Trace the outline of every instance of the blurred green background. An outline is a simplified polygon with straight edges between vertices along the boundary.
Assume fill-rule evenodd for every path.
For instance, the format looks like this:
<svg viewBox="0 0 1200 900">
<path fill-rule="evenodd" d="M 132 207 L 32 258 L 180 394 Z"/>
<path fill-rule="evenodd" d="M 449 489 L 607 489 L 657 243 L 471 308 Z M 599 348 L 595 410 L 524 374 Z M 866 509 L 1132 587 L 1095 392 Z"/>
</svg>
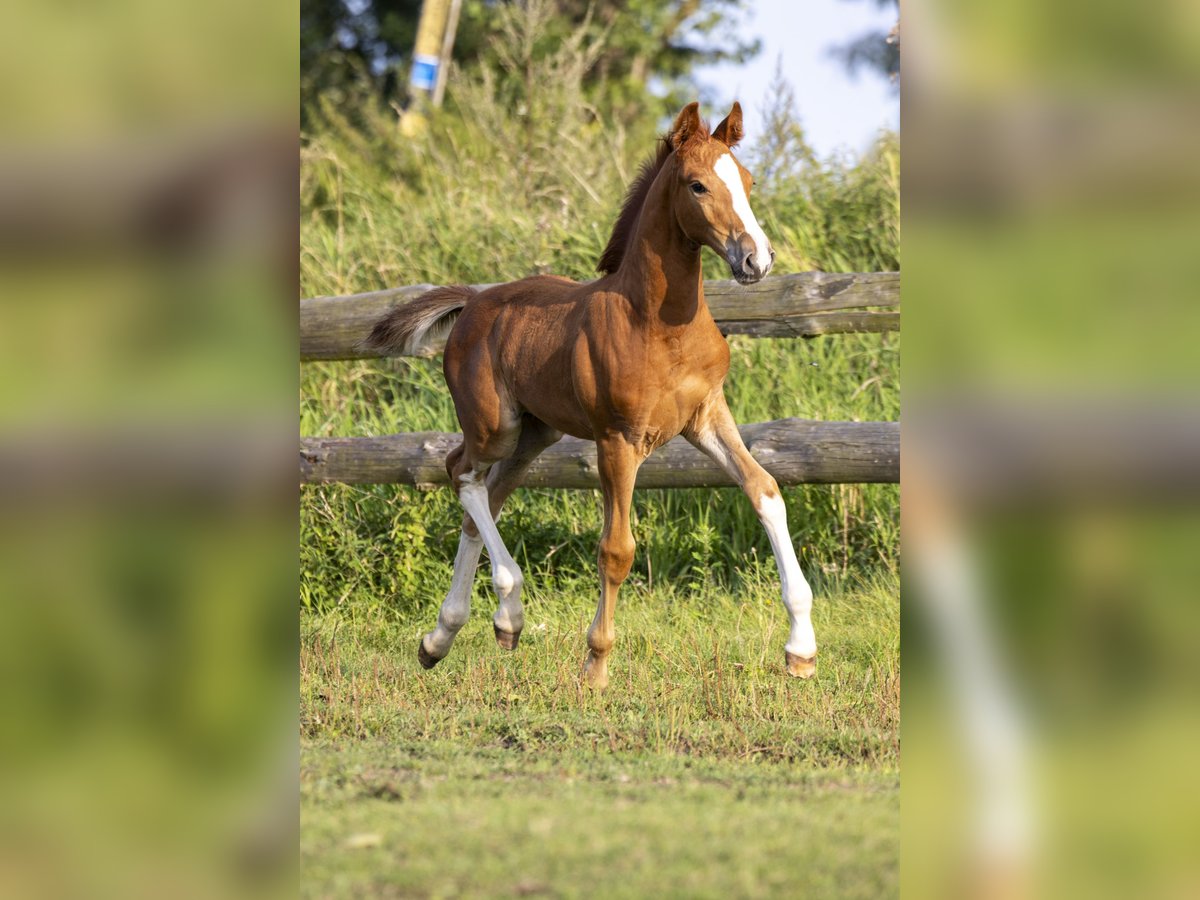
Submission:
<svg viewBox="0 0 1200 900">
<path fill-rule="evenodd" d="M 292 3 L 194 5 L 122 0 L 102 5 L 7 4 L 0 43 L 0 589 L 6 617 L 0 632 L 0 748 L 0 882 L 12 897 L 276 895 L 295 892 L 296 549 L 294 458 L 295 277 L 282 277 L 281 255 L 295 272 L 298 22 Z"/>
<path fill-rule="evenodd" d="M 366 684 L 374 662 L 407 678 L 396 647 L 428 619 L 437 590 L 411 601 L 412 576 L 445 559 L 456 513 L 438 496 L 385 490 L 306 492 L 301 516 L 313 536 L 298 567 L 294 464 L 297 395 L 306 434 L 411 428 L 450 423 L 433 366 L 419 362 L 295 366 L 294 298 L 424 279 L 515 277 L 545 267 L 586 278 L 630 172 L 687 84 L 687 56 L 659 90 L 642 93 L 629 63 L 672 63 L 646 19 L 618 23 L 610 79 L 622 86 L 608 106 L 586 77 L 556 82 L 538 110 L 566 112 L 553 132 L 521 119 L 521 79 L 484 78 L 474 59 L 504 71 L 486 27 L 460 55 L 456 89 L 488 103 L 447 105 L 411 143 L 395 137 L 403 65 L 389 76 L 329 58 L 314 68 L 307 6 L 125 2 L 92 8 L 18 4 L 0 35 L 0 329 L 3 426 L 2 593 L 12 611 L 4 633 L 4 883 L 21 893 L 224 896 L 266 885 L 295 857 L 296 596 L 312 626 L 307 652 L 318 662 L 330 635 L 361 621 L 347 671 L 324 670 L 331 684 Z M 1071 414 L 1088 407 L 1165 411 L 1196 422 L 1197 17 L 1194 3 L 1020 3 L 946 1 L 905 4 L 905 414 L 1049 410 L 1007 457 L 1031 457 L 1059 488 L 1046 497 L 1001 479 L 1005 443 L 952 429 L 929 459 L 974 447 L 984 468 L 966 479 L 948 464 L 933 494 L 976 560 L 974 572 L 1025 720 L 1037 787 L 1034 892 L 1049 896 L 1190 896 L 1196 892 L 1195 478 L 1179 476 L 1168 495 L 1109 490 L 1137 479 L 1078 477 L 1102 444 L 1080 439 Z M 766 809 L 818 808 L 839 847 L 895 831 L 889 794 L 898 739 L 880 728 L 869 743 L 861 724 L 893 722 L 894 489 L 809 489 L 788 496 L 807 564 L 831 598 L 829 614 L 873 611 L 844 641 L 841 675 L 855 680 L 829 709 L 804 706 L 774 690 L 769 715 L 813 712 L 824 761 L 864 745 L 884 771 L 804 784 L 785 769 L 753 770 L 770 778 L 746 786 L 741 763 L 711 762 L 708 784 L 743 789 Z M 760 183 L 755 206 L 793 268 L 872 269 L 894 266 L 897 148 L 887 142 L 861 160 L 809 159 L 792 114 L 775 144 L 746 148 Z M 955 691 L 921 603 L 924 585 L 906 584 L 904 885 L 913 896 L 962 895 L 976 786 L 949 701 Z M 803 345 L 734 342 L 743 419 L 795 413 L 890 418 L 895 412 L 893 339 L 840 338 Z M 686 586 L 707 565 L 746 602 L 720 612 L 763 640 L 774 577 L 742 504 L 732 495 L 648 495 L 639 509 L 642 579 L 670 570 Z M 535 537 L 526 559 L 540 579 L 588 581 L 589 531 L 597 526 L 587 498 L 521 499 L 510 517 Z M 744 699 L 731 685 L 773 685 L 754 655 L 739 659 L 745 681 L 691 649 L 697 693 L 663 740 L 674 740 L 711 709 L 722 715 Z M 372 791 L 408 797 L 406 785 L 364 758 L 325 757 L 309 785 L 322 799 Z M 356 720 L 351 702 L 332 710 L 344 728 L 389 717 L 401 696 L 410 704 L 399 722 L 422 722 L 431 696 L 381 682 Z M 246 147 L 263 127 L 285 135 L 248 177 L 197 178 L 226 146 Z M 633 802 L 642 782 L 674 777 L 660 769 L 593 772 L 596 806 Z M 1150 461 L 1187 447 L 1148 420 L 1120 438 Z M 302 285 L 296 285 L 296 127 L 304 103 Z M 704 718 L 724 754 L 746 750 L 737 718 Z M 523 694 L 479 694 L 494 727 Z M 921 455 L 922 427 L 905 422 L 905 473 Z M 436 749 L 426 773 L 475 774 Z M 285 189 L 251 205 L 232 203 L 279 176 Z M 980 485 L 1015 501 L 1002 510 L 974 504 Z M 540 522 L 572 522 L 554 554 Z M 464 4 L 464 43 L 490 4 Z M 623 707 L 636 736 L 656 739 L 650 721 Z M 211 220 L 180 197 L 222 198 Z M 537 147 L 537 167 L 511 171 L 520 147 Z M 886 877 L 893 847 L 873 844 L 869 857 Z M 560 39 L 541 44 L 537 58 L 550 65 L 565 48 Z M 1024 883 L 1002 868 L 986 883 L 999 889 Z M 905 486 L 907 530 L 923 493 Z M 438 170 L 462 164 L 470 191 Z M 841 880 L 876 896 L 890 883 Z M 527 174 L 543 192 L 544 206 L 526 199 Z M 492 649 L 482 631 L 462 656 Z M 659 664 L 635 661 L 656 689 Z M 655 635 L 651 609 L 630 622 Z M 540 724 L 520 740 L 555 741 Z M 790 160 L 775 190 L 774 156 Z"/>
<path fill-rule="evenodd" d="M 984 3 L 936 0 L 905 9 L 905 241 L 906 423 L 904 437 L 905 665 L 904 890 L 915 896 L 962 896 L 965 883 L 990 896 L 1170 897 L 1195 894 L 1200 878 L 1192 848 L 1200 835 L 1191 747 L 1197 726 L 1196 634 L 1197 442 L 1200 308 L 1196 303 L 1200 184 L 1194 162 L 1200 143 L 1200 20 L 1194 3 Z M 1003 757 L 1022 772 L 1013 782 L 966 749 L 974 739 L 957 711 L 967 699 L 933 620 L 940 603 L 978 607 L 1009 703 L 987 711 L 982 729 L 996 747 L 1015 732 L 1018 748 Z M 1005 789 L 1020 799 L 1022 826 L 1004 840 L 979 840 L 981 799 Z"/>
</svg>

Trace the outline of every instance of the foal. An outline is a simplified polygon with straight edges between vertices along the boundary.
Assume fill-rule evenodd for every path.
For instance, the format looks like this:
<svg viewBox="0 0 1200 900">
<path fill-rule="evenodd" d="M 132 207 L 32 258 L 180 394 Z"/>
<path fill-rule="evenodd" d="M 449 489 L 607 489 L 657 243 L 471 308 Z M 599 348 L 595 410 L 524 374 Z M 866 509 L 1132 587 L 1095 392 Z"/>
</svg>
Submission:
<svg viewBox="0 0 1200 900">
<path fill-rule="evenodd" d="M 603 277 L 585 285 L 555 276 L 537 276 L 477 291 L 466 286 L 439 288 L 393 311 L 377 323 L 367 344 L 382 349 L 410 353 L 433 334 L 448 332 L 443 368 L 463 433 L 463 441 L 446 459 L 451 481 L 466 512 L 451 584 L 433 631 L 423 635 L 417 652 L 426 669 L 446 656 L 469 615 L 471 585 L 483 545 L 487 547 L 498 605 L 493 621 L 499 646 L 514 650 L 523 627 L 522 576 L 494 524 L 503 502 L 519 484 L 532 461 L 565 433 L 596 442 L 605 523 L 599 546 L 600 599 L 589 633 L 583 680 L 596 688 L 606 687 L 618 590 L 631 568 L 635 546 L 630 526 L 630 505 L 638 468 L 650 453 L 679 434 L 713 458 L 746 492 L 767 531 L 777 562 L 791 628 L 784 655 L 788 674 L 806 679 L 815 673 L 816 642 L 810 619 L 812 592 L 802 574 L 787 528 L 785 507 L 775 480 L 748 454 L 726 404 L 722 386 L 729 366 L 729 350 L 704 301 L 700 251 L 706 245 L 726 259 L 737 282 L 754 284 L 770 271 L 775 254 L 749 206 L 751 176 L 730 152 L 743 135 L 741 108 L 735 101 L 729 115 L 711 133 L 699 117 L 697 102 L 686 105 L 632 186 L 599 266 Z"/>
</svg>

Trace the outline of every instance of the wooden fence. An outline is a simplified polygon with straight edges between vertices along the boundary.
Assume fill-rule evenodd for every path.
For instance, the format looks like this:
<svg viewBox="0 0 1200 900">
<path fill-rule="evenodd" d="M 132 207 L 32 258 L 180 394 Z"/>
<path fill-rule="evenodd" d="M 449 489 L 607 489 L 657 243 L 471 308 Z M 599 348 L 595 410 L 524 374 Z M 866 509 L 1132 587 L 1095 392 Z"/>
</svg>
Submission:
<svg viewBox="0 0 1200 900">
<path fill-rule="evenodd" d="M 765 337 L 811 337 L 827 334 L 899 330 L 899 273 L 836 274 L 804 273 L 773 277 L 748 287 L 729 281 L 705 282 L 706 301 L 723 333 Z M 741 426 L 743 437 L 751 453 L 781 484 L 899 482 L 899 422 L 823 422 L 787 419 Z M 301 438 L 300 469 L 301 483 L 401 483 L 427 487 L 448 483 L 443 460 L 460 438 L 455 434 L 427 432 L 376 437 L 338 438 Z M 431 285 L 418 285 L 349 296 L 304 299 L 300 305 L 300 349 L 302 361 L 364 358 L 381 354 L 360 347 L 373 325 L 386 311 L 427 291 Z M 677 437 L 643 463 L 637 487 L 727 486 L 733 482 L 707 457 Z M 594 443 L 566 437 L 541 455 L 523 481 L 529 487 L 598 488 Z M 417 355 L 434 356 L 443 345 L 431 344 L 418 348 Z"/>
</svg>

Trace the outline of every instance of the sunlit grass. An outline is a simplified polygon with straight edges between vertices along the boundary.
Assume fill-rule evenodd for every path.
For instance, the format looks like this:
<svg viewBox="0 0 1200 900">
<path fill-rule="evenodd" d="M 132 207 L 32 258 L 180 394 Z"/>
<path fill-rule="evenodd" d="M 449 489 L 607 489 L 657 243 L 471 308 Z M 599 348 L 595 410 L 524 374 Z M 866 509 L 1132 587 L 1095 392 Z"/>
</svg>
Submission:
<svg viewBox="0 0 1200 900">
<path fill-rule="evenodd" d="M 470 746 L 505 746 L 527 751 L 584 747 L 597 739 L 610 751 L 701 754 L 710 757 L 788 760 L 827 765 L 898 760 L 899 648 L 898 604 L 894 579 L 882 578 L 855 588 L 820 583 L 813 619 L 821 640 L 819 680 L 810 684 L 783 676 L 783 649 L 788 625 L 773 578 L 750 577 L 736 594 L 714 587 L 647 589 L 635 580 L 623 591 L 618 612 L 618 643 L 610 666 L 611 688 L 599 697 L 579 685 L 579 670 L 586 648 L 583 637 L 596 605 L 593 586 L 577 582 L 566 589 L 532 582 L 526 592 L 526 625 L 518 651 L 509 654 L 496 647 L 489 618 L 495 606 L 484 570 L 476 589 L 474 617 L 460 634 L 450 655 L 429 673 L 419 667 L 415 655 L 418 639 L 436 620 L 436 602 L 424 603 L 420 613 L 387 615 L 351 602 L 347 608 L 367 610 L 352 617 L 306 617 L 302 629 L 302 730 L 313 738 L 453 739 Z M 429 586 L 427 600 L 440 600 L 436 585 Z"/>
</svg>

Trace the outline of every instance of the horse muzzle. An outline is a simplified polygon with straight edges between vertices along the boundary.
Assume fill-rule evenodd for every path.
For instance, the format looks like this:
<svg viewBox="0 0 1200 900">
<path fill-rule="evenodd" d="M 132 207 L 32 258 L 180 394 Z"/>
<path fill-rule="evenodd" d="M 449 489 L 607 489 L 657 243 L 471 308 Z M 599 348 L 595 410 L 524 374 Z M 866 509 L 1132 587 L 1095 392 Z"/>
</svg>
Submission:
<svg viewBox="0 0 1200 900">
<path fill-rule="evenodd" d="M 725 254 L 735 280 L 742 284 L 750 284 L 758 282 L 768 274 L 773 266 L 776 252 L 768 246 L 766 255 L 762 254 L 753 239 L 747 234 L 743 234 L 738 240 L 728 242 Z"/>
</svg>

